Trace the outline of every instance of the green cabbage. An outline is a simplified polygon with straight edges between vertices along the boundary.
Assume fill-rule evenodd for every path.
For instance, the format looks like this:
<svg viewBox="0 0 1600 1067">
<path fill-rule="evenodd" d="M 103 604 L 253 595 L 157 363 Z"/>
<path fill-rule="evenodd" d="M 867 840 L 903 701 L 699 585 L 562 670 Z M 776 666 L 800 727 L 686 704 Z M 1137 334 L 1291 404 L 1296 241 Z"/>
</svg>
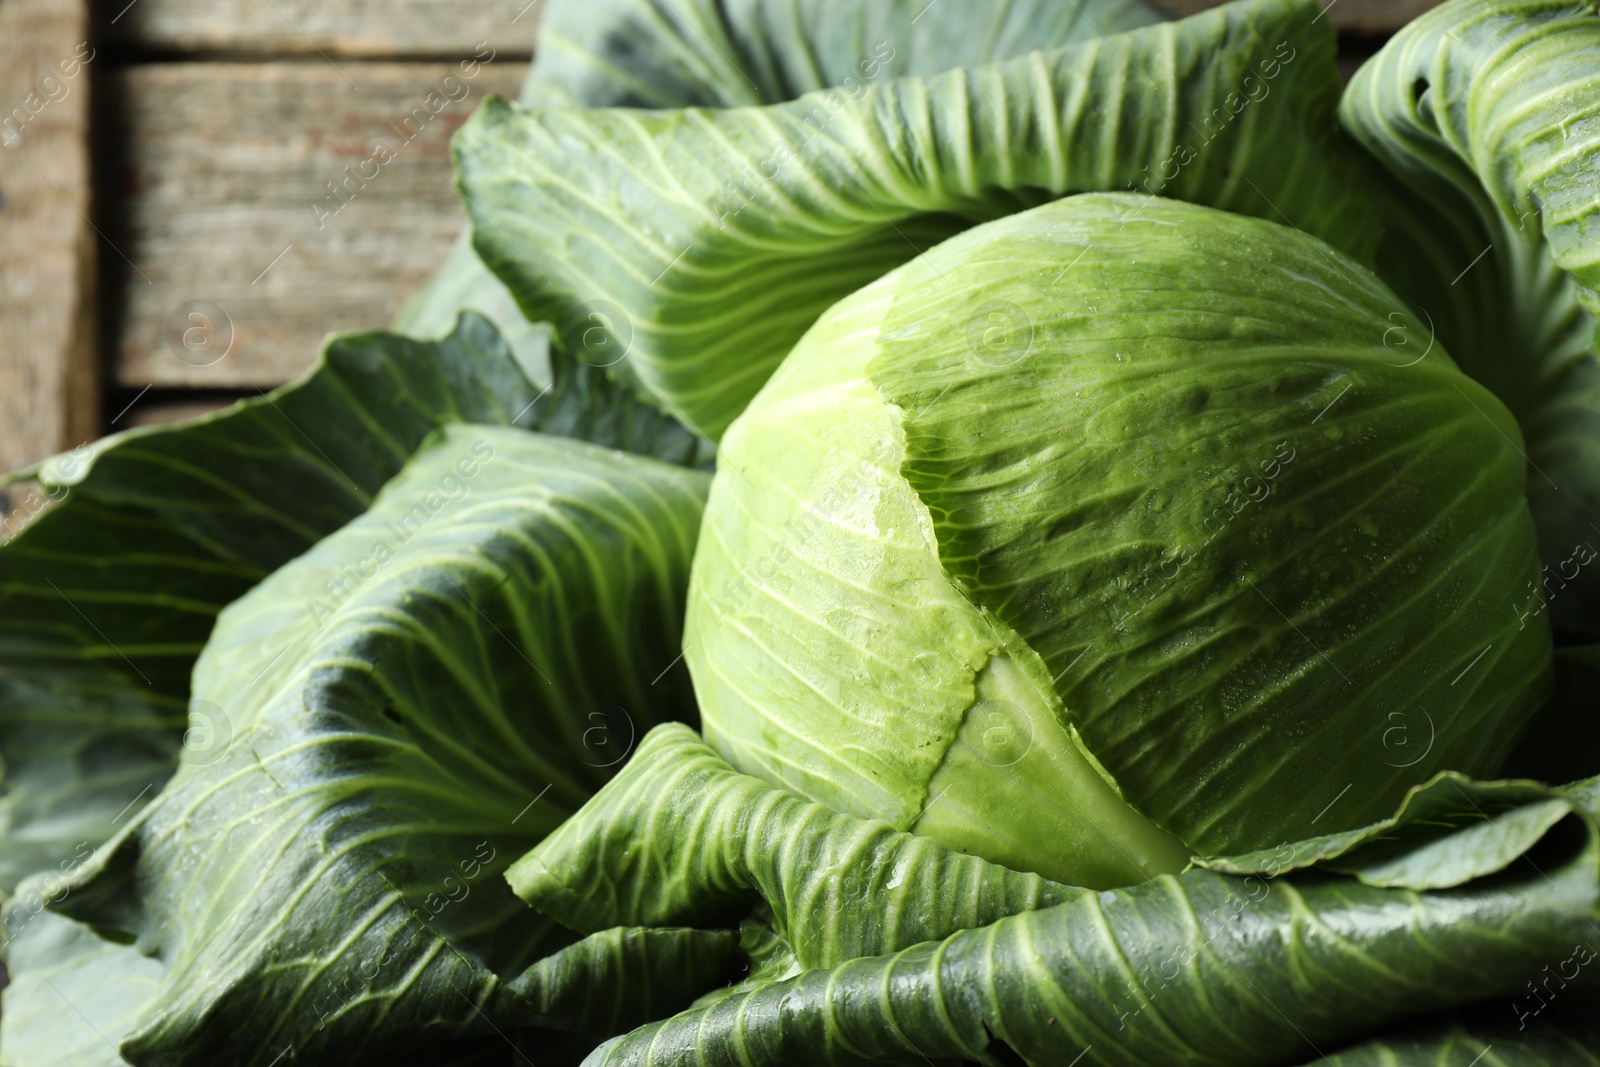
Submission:
<svg viewBox="0 0 1600 1067">
<path fill-rule="evenodd" d="M 389 332 L 336 335 L 302 381 L 189 424 L 124 432 L 3 480 L 20 507 L 0 548 L 0 1063 L 17 1067 L 822 1065 L 1487 1067 L 1595 1063 L 1600 946 L 1600 426 L 1600 0 L 1445 0 L 1342 84 L 1327 0 L 1241 0 L 1171 23 L 1141 0 L 556 0 L 520 104 L 491 99 L 456 137 L 457 178 L 473 228 Z"/>
<path fill-rule="evenodd" d="M 685 644 L 708 739 L 733 765 L 846 812 L 884 819 L 962 850 L 1078 885 L 1116 886 L 1182 868 L 1189 855 L 1267 847 L 1305 829 L 1357 826 L 1393 808 L 1406 788 L 1445 768 L 1492 774 L 1547 687 L 1549 624 L 1503 610 L 1539 572 L 1517 425 L 1499 402 L 1439 350 L 1405 367 L 1382 342 L 1402 302 L 1367 270 L 1323 243 L 1275 224 L 1163 199 L 1091 193 L 972 229 L 867 287 L 823 316 L 725 437 L 694 574 Z M 1419 735 L 1398 748 L 1397 724 Z"/>
</svg>

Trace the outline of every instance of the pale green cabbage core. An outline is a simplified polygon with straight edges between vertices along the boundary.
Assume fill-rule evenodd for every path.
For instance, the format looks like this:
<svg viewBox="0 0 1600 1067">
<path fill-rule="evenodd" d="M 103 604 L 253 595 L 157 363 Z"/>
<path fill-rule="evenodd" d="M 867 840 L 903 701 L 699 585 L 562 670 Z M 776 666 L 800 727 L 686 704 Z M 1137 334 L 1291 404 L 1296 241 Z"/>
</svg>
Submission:
<svg viewBox="0 0 1600 1067">
<path fill-rule="evenodd" d="M 1123 884 L 1182 866 L 1187 853 L 1253 848 L 1366 823 L 1442 766 L 1490 774 L 1548 681 L 1551 636 L 1542 613 L 1513 611 L 1538 573 L 1517 426 L 1501 404 L 1438 351 L 1408 366 L 1383 344 L 1403 306 L 1367 269 L 1290 228 L 1163 199 L 1094 193 L 992 222 L 946 243 L 838 304 L 810 331 L 725 439 L 695 562 L 685 645 L 709 742 L 735 766 L 844 811 L 876 817 L 1005 864 L 1090 887 Z"/>
<path fill-rule="evenodd" d="M 1186 846 L 1129 805 L 1081 745 L 1062 716 L 1060 702 L 1041 669 L 1029 670 L 1039 660 L 1031 650 L 998 652 L 976 675 L 974 699 L 952 744 L 930 782 L 927 802 L 911 831 L 931 837 L 950 848 L 1069 883 L 1105 887 L 1142 882 L 1159 874 L 1181 872 L 1190 857 Z"/>
</svg>

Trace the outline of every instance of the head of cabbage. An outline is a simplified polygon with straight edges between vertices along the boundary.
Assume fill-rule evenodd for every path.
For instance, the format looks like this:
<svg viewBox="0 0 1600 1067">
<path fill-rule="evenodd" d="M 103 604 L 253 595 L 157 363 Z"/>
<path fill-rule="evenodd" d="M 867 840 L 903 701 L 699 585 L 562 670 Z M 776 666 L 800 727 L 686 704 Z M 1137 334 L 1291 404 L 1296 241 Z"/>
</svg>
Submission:
<svg viewBox="0 0 1600 1067">
<path fill-rule="evenodd" d="M 1285 226 L 1179 202 L 1127 194 L 1086 194 L 987 223 L 934 248 L 834 306 L 813 327 L 725 437 L 694 564 L 685 646 L 709 742 L 733 765 L 845 812 L 882 819 L 963 851 L 1079 886 L 1111 887 L 1182 869 L 1191 854 L 1250 850 L 1367 823 L 1392 810 L 1403 792 L 1443 768 L 1490 775 L 1547 689 L 1552 638 L 1536 592 L 1540 574 L 1519 428 L 1503 405 L 1432 345 L 1426 327 L 1368 270 L 1321 241 Z"/>
</svg>

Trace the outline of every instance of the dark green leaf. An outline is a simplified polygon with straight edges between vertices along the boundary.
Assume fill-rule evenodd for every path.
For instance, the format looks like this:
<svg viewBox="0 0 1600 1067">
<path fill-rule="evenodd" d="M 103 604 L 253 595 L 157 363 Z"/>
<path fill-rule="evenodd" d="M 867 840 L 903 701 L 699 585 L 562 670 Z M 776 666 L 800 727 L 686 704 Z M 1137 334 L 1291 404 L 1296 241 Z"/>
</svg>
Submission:
<svg viewBox="0 0 1600 1067">
<path fill-rule="evenodd" d="M 362 512 L 430 431 L 449 422 L 537 425 L 539 390 L 524 377 L 487 321 L 468 315 L 453 334 L 437 342 L 418 342 L 381 332 L 332 338 L 317 365 L 302 381 L 185 425 L 129 431 L 40 466 L 37 491 L 59 501 L 0 550 L 0 742 L 7 794 L 0 802 L 0 889 L 10 889 L 22 875 L 68 856 L 82 842 L 95 846 L 125 824 L 131 806 L 153 796 L 179 759 L 191 670 L 220 610 L 278 567 Z M 561 417 L 579 431 L 590 387 L 573 384 Z M 186 758 L 205 758 L 209 726 L 198 720 Z M 589 423 L 622 422 L 609 415 Z"/>
<path fill-rule="evenodd" d="M 804 969 L 824 967 L 914 944 L 1087 893 L 946 849 L 929 839 L 894 830 L 888 823 L 843 815 L 733 771 L 689 727 L 673 724 L 652 730 L 626 768 L 585 807 L 507 871 L 509 884 L 529 905 L 584 933 L 619 924 L 705 923 L 764 899 L 772 910 L 774 931 Z"/>
<path fill-rule="evenodd" d="M 1600 1064 L 1600 1005 L 1592 991 L 1566 990 L 1556 977 L 1556 997 L 1540 1009 L 1536 998 L 1491 1003 L 1410 1021 L 1348 1047 L 1306 1060 L 1305 1067 L 1593 1067 Z M 1574 966 L 1573 973 L 1600 954 L 1590 943 L 1600 945 L 1600 939 L 1592 939 L 1562 959 L 1552 961 L 1553 967 Z"/>
<path fill-rule="evenodd" d="M 1555 653 L 1555 684 L 1551 699 L 1533 720 L 1527 734 L 1511 757 L 1505 770 L 1507 774 L 1550 782 L 1566 781 L 1600 772 L 1600 703 L 1595 699 L 1600 690 L 1600 644 L 1558 648 Z"/>
<path fill-rule="evenodd" d="M 1067 5 L 1045 0 L 996 5 L 984 0 L 882 0 L 869 4 L 831 0 L 746 0 L 731 4 L 710 0 L 557 0 L 544 6 L 539 49 L 521 97 L 529 106 L 615 106 L 669 108 L 779 103 L 811 91 L 910 74 L 930 74 L 1051 48 L 1156 22 L 1159 17 L 1140 0 L 1077 0 Z M 505 287 L 480 260 L 465 231 L 444 267 L 404 308 L 393 324 L 398 332 L 429 337 L 448 331 L 460 309 L 476 310 L 492 320 L 515 350 L 542 359 L 544 325 L 530 325 Z"/>
<path fill-rule="evenodd" d="M 939 854 L 872 823 L 824 813 L 751 780 L 731 777 L 680 731 L 663 728 L 631 768 L 573 826 L 615 825 L 616 839 L 602 846 L 575 830 L 534 853 L 547 866 L 573 861 L 567 878 L 641 880 L 599 897 L 600 912 L 760 892 L 777 915 L 805 915 L 806 934 L 826 946 L 825 923 L 850 947 L 874 941 L 889 952 L 708 997 L 702 1006 L 609 1042 L 587 1062 L 593 1067 L 694 1062 L 702 1067 L 810 1064 L 916 1063 L 963 1059 L 987 1064 L 1282 1067 L 1409 1016 L 1520 993 L 1545 967 L 1595 938 L 1600 896 L 1600 841 L 1586 807 L 1528 784 L 1471 785 L 1448 778 L 1418 793 L 1388 828 L 1411 828 L 1402 850 L 1380 829 L 1370 834 L 1363 872 L 1410 863 L 1408 882 L 1453 886 L 1425 891 L 1369 885 L 1323 864 L 1274 877 L 1198 869 L 1127 889 L 1070 893 L 1063 902 L 913 945 L 925 930 L 905 916 L 941 917 L 962 891 L 929 877 L 904 896 L 886 892 L 871 879 L 894 869 L 918 878 Z M 1516 848 L 1486 851 L 1465 876 L 1453 850 L 1436 847 L 1471 830 L 1474 804 L 1498 813 L 1494 819 L 1525 810 L 1543 829 L 1522 835 Z M 1468 801 L 1454 810 L 1434 793 L 1459 785 Z M 863 874 L 840 876 L 829 864 L 844 857 Z M 564 908 L 573 898 L 557 889 L 551 899 Z"/>
<path fill-rule="evenodd" d="M 574 938 L 518 903 L 499 876 L 505 865 L 561 822 L 621 764 L 637 735 L 663 719 L 694 714 L 685 671 L 677 664 L 684 591 L 707 481 L 706 475 L 581 443 L 504 428 L 457 426 L 439 432 L 360 516 L 227 608 L 195 672 L 195 701 L 229 729 L 205 760 L 188 763 L 135 821 L 79 871 L 58 910 L 103 929 L 123 932 L 165 963 L 159 994 L 121 1045 L 133 1064 L 269 1064 L 290 1049 L 296 1059 L 384 1063 L 394 1054 L 537 1023 L 587 1026 L 636 1021 L 684 999 L 683 983 L 714 983 L 727 968 L 733 936 L 658 932 L 612 936 L 551 958 Z M 569 986 L 596 980 L 607 1000 Z"/>
<path fill-rule="evenodd" d="M 1569 801 L 1532 782 L 1476 783 L 1449 771 L 1409 791 L 1395 816 L 1356 830 L 1330 834 L 1242 855 L 1196 859 L 1197 866 L 1229 874 L 1275 876 L 1315 868 L 1352 875 L 1369 885 L 1418 889 L 1451 888 L 1501 870 L 1540 841 L 1572 809 Z"/>
<path fill-rule="evenodd" d="M 581 2 L 550 3 L 541 28 L 540 50 L 522 99 L 534 107 L 567 105 L 646 108 L 723 107 L 782 102 L 819 89 L 982 64 L 1153 24 L 1161 17 L 1142 0 L 1079 0 L 1068 4 L 1039 0 L 997 4 L 977 0 L 882 0 L 865 4 L 849 0 L 604 0 Z"/>
<path fill-rule="evenodd" d="M 1427 333 L 1399 327 L 1386 340 L 1400 361 L 1418 358 L 1437 340 L 1474 376 L 1494 390 L 1518 418 L 1527 441 L 1528 482 L 1546 568 L 1541 581 L 1513 611 L 1536 615 L 1548 608 L 1557 629 L 1590 641 L 1600 634 L 1600 416 L 1600 365 L 1592 348 L 1600 285 L 1600 79 L 1593 58 L 1600 45 L 1600 4 L 1592 0 L 1452 0 L 1414 21 L 1357 74 L 1343 100 L 1344 125 L 1389 169 L 1392 179 L 1384 220 L 1389 232 L 1379 255 L 1380 271 L 1429 323 Z"/>
</svg>

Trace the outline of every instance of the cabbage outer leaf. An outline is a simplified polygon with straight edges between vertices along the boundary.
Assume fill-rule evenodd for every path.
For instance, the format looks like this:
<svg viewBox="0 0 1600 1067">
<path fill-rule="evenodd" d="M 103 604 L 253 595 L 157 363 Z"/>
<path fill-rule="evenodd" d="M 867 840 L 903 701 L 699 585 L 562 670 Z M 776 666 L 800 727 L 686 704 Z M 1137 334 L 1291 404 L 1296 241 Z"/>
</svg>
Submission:
<svg viewBox="0 0 1600 1067">
<path fill-rule="evenodd" d="M 50 461 L 30 473 L 38 487 L 13 494 L 25 507 L 37 495 L 60 501 L 0 549 L 0 739 L 5 791 L 0 807 L 0 890 L 106 839 L 167 779 L 180 759 L 204 759 L 219 723 L 184 735 L 190 672 L 219 610 L 290 559 L 361 513 L 429 433 L 450 421 L 537 425 L 539 389 L 525 378 L 489 324 L 472 315 L 440 342 L 418 342 L 378 332 L 332 337 L 315 367 L 299 382 L 181 426 L 130 430 Z"/>
<path fill-rule="evenodd" d="M 1600 64 L 1600 4 L 1592 0 L 1451 0 L 1410 24 L 1356 75 L 1342 104 L 1343 124 L 1383 163 L 1393 177 L 1379 270 L 1429 323 L 1422 331 L 1395 331 L 1396 353 L 1421 355 L 1435 335 L 1467 371 L 1495 391 L 1518 418 L 1525 434 L 1530 493 L 1546 567 L 1537 588 L 1558 630 L 1592 641 L 1600 632 L 1600 452 L 1600 361 L 1593 350 L 1596 313 L 1600 313 Z"/>
<path fill-rule="evenodd" d="M 1554 690 L 1549 701 L 1534 719 L 1522 741 L 1508 760 L 1505 770 L 1508 774 L 1547 781 L 1564 781 L 1600 773 L 1600 730 L 1595 730 L 1595 694 L 1600 691 L 1600 645 L 1590 644 L 1557 648 L 1554 657 Z"/>
<path fill-rule="evenodd" d="M 813 969 L 878 954 L 1084 895 L 1088 892 L 945 849 L 929 839 L 895 830 L 886 823 L 843 815 L 740 774 L 714 754 L 690 727 L 669 723 L 651 731 L 625 769 L 577 814 L 509 868 L 505 877 L 521 899 L 570 928 L 585 932 L 617 925 L 709 924 L 731 911 L 764 901 L 773 909 L 772 928 L 792 954 L 798 968 Z"/>
<path fill-rule="evenodd" d="M 528 105 L 648 108 L 727 107 L 776 103 L 819 90 L 856 82 L 969 67 L 1133 29 L 1161 21 L 1161 15 L 1141 0 L 1081 0 L 1067 5 L 1045 0 L 998 5 L 979 0 L 885 0 L 867 5 L 844 0 L 609 0 L 582 3 L 557 1 L 548 7 L 541 28 L 540 49 L 522 97 Z"/>
<path fill-rule="evenodd" d="M 694 714 L 684 670 L 675 669 L 684 591 L 707 481 L 705 474 L 568 440 L 504 428 L 461 426 L 444 429 L 380 493 L 369 510 L 226 609 L 195 673 L 196 697 L 232 721 L 234 736 L 205 762 L 186 764 L 153 802 L 74 874 L 56 911 L 128 938 L 164 964 L 159 993 L 119 1045 L 131 1064 L 270 1063 L 281 1054 L 359 1063 L 526 1025 L 619 1026 L 679 1002 L 682 975 L 713 981 L 729 964 L 731 934 L 649 934 L 592 946 L 570 967 L 550 962 L 574 937 L 524 908 L 498 878 L 505 865 L 561 822 L 621 764 L 635 734 L 666 718 Z M 575 995 L 563 981 L 606 981 Z"/>
<path fill-rule="evenodd" d="M 1600 1064 L 1600 1008 L 1591 992 L 1561 991 L 1560 977 L 1555 978 L 1559 1000 L 1541 1011 L 1535 998 L 1490 1003 L 1409 1022 L 1342 1049 L 1306 1061 L 1304 1067 L 1595 1067 Z M 1569 966 L 1580 967 L 1600 943 L 1591 937 L 1539 972 L 1540 979 Z"/>
<path fill-rule="evenodd" d="M 130 1030 L 160 993 L 162 964 L 128 944 L 106 940 L 84 925 L 33 905 L 35 895 L 54 896 L 58 883 L 34 875 L 7 905 L 3 920 L 9 933 L 9 978 L 0 1015 L 0 1043 L 6 1062 L 31 1067 L 128 1067 L 113 1041 Z M 734 943 L 731 933 L 712 930 L 612 928 L 571 945 L 538 962 L 534 984 L 550 993 L 544 1006 L 552 1015 L 595 1034 L 610 1034 L 643 1017 L 637 998 L 653 991 L 641 988 L 641 975 L 661 975 L 667 987 L 690 976 L 712 981 Z M 384 1062 L 401 1067 L 505 1067 L 536 1055 L 541 1067 L 573 1066 L 597 1043 L 593 1038 L 539 1029 L 454 1040 L 447 1049 Z M 670 997 L 645 1002 L 644 1013 L 673 1003 Z"/>
<path fill-rule="evenodd" d="M 47 910 L 41 902 L 60 893 L 60 879 L 37 875 L 27 879 L 0 915 L 5 929 L 9 980 L 0 1003 L 0 1046 L 6 1063 L 36 1067 L 126 1067 L 113 1042 L 129 1030 L 158 992 L 162 964 L 127 945 L 103 939 L 86 926 Z"/>
<path fill-rule="evenodd" d="M 824 0 L 665 0 L 557 0 L 544 6 L 538 50 L 520 99 L 530 106 L 587 106 L 672 108 L 780 103 L 811 91 L 910 74 L 930 74 L 1048 49 L 1158 22 L 1161 17 L 1140 0 L 1078 0 L 1066 5 L 1046 0 L 997 5 L 981 0 L 883 0 L 870 4 Z M 545 344 L 545 326 L 529 323 L 504 285 L 477 256 L 469 228 L 462 233 L 444 267 L 402 309 L 392 326 L 397 332 L 426 338 L 448 333 L 461 309 L 475 310 L 492 320 L 514 350 L 538 360 Z"/>
<path fill-rule="evenodd" d="M 1377 240 L 1362 197 L 1366 175 L 1361 159 L 1337 150 L 1335 37 L 1312 0 L 1246 0 L 1202 15 L 983 66 L 824 91 L 766 107 L 657 111 L 557 108 L 527 110 L 490 98 L 456 137 L 457 179 L 473 219 L 476 247 L 532 320 L 547 319 L 579 357 L 604 364 L 704 436 L 716 440 L 824 308 L 962 228 L 1074 191 L 1138 188 L 1256 216 L 1282 218 L 1363 257 Z"/>
<path fill-rule="evenodd" d="M 916 1063 L 960 1059 L 989 1064 L 1088 1064 L 1151 1067 L 1182 1063 L 1269 1067 L 1302 1060 L 1376 1027 L 1415 1014 L 1522 992 L 1525 980 L 1594 934 L 1600 907 L 1600 848 L 1586 785 L 1569 794 L 1524 783 L 1474 783 L 1450 774 L 1414 791 L 1400 812 L 1353 835 L 1340 857 L 1324 856 L 1325 846 L 1285 845 L 1277 857 L 1214 861 L 1252 874 L 1196 869 L 1130 889 L 1097 892 L 1056 888 L 1062 902 L 1041 907 L 997 892 L 1010 876 L 866 821 L 829 813 L 760 782 L 735 775 L 680 726 L 652 733 L 631 764 L 571 824 L 514 867 L 508 876 L 532 888 L 535 903 L 582 910 L 586 926 L 641 916 L 702 915 L 757 896 L 780 918 L 793 916 L 817 959 L 875 947 L 884 953 L 716 994 L 698 1008 L 611 1041 L 586 1061 L 591 1067 L 693 1062 L 709 1065 Z M 1341 872 L 1365 849 L 1364 866 L 1410 867 L 1410 876 L 1383 888 Z M 955 913 L 954 926 L 1017 905 L 1031 909 L 935 940 L 916 942 Z M 1537 823 L 1506 850 L 1481 833 L 1487 818 L 1507 829 Z M 573 891 L 584 885 L 607 887 L 588 901 Z M 1476 855 L 1476 869 L 1463 872 L 1461 853 Z"/>
</svg>

